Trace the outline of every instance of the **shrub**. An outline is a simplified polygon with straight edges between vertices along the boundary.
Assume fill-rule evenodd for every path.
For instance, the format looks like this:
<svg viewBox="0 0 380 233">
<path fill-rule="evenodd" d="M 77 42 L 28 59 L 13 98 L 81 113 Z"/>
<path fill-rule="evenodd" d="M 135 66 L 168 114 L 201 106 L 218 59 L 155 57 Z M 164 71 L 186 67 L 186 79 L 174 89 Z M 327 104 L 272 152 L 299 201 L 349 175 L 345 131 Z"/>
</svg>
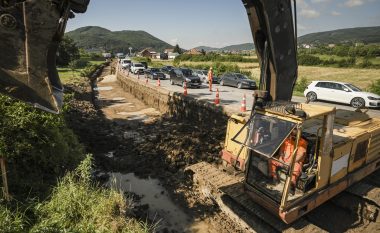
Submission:
<svg viewBox="0 0 380 233">
<path fill-rule="evenodd" d="M 380 95 L 380 78 L 378 81 L 377 79 L 374 83 L 373 81 L 369 87 L 369 91 L 374 93 Z"/>
<path fill-rule="evenodd" d="M 69 66 L 72 70 L 85 68 L 85 67 L 89 65 L 89 62 L 87 60 L 81 59 L 77 59 L 79 60 L 74 60 L 69 63 Z"/>
<path fill-rule="evenodd" d="M 299 65 L 312 66 L 318 65 L 322 64 L 322 60 L 319 57 L 307 54 L 302 54 L 298 56 L 298 61 Z"/>
<path fill-rule="evenodd" d="M 294 91 L 299 92 L 304 92 L 308 85 L 309 85 L 308 81 L 305 77 L 301 77 L 297 83 L 296 84 L 294 88 Z"/>
<path fill-rule="evenodd" d="M 42 195 L 48 191 L 49 187 L 56 183 L 56 178 L 62 176 L 68 170 L 75 168 L 79 162 L 83 157 L 83 147 L 79 144 L 75 135 L 66 125 L 63 116 L 50 114 L 34 108 L 5 96 L 0 95 L 0 110 L 1 114 L 0 123 L 0 154 L 6 158 L 8 163 L 8 172 L 9 186 L 13 196 L 33 195 Z"/>
<path fill-rule="evenodd" d="M 92 160 L 91 156 L 88 156 L 78 167 L 74 172 L 70 172 L 62 179 L 54 190 L 50 200 L 36 206 L 35 210 L 38 217 L 37 223 L 30 231 L 34 233 L 51 232 L 123 232 L 148 232 L 151 230 L 146 224 L 138 222 L 136 220 L 125 218 L 130 207 L 128 202 L 123 195 L 115 190 L 101 188 L 91 183 L 91 172 Z"/>
<path fill-rule="evenodd" d="M 93 73 L 94 75 L 94 72 L 100 67 L 97 65 L 90 65 L 86 67 L 81 71 L 80 75 L 83 77 L 88 77 L 88 78 L 92 76 Z"/>
</svg>

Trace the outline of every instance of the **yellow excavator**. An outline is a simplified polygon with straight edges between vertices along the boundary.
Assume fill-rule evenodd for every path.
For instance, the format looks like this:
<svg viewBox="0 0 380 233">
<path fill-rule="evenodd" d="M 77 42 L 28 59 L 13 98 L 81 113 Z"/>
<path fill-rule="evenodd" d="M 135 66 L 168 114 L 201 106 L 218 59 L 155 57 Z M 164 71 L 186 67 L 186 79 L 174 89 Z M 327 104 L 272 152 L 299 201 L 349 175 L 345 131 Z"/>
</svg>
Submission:
<svg viewBox="0 0 380 233">
<path fill-rule="evenodd" d="M 261 206 L 288 224 L 293 222 L 380 168 L 380 119 L 370 117 L 359 109 L 355 111 L 344 110 L 308 103 L 291 103 L 293 88 L 297 79 L 297 24 L 296 1 L 286 0 L 243 0 L 250 23 L 261 70 L 259 89 L 253 92 L 253 106 L 249 115 L 240 114 L 231 116 L 228 122 L 224 148 L 221 155 L 224 164 L 244 172 L 243 176 L 232 175 L 204 161 L 186 168 L 194 173 L 194 179 L 200 186 L 202 191 L 217 201 L 219 205 L 224 205 L 222 199 L 227 196 L 250 212 L 273 224 L 276 220 L 270 221 L 271 217 L 264 214 L 257 205 Z M 373 187 L 374 192 L 370 195 L 371 186 L 362 187 L 360 183 L 356 189 L 351 189 L 357 196 L 366 195 L 369 204 L 363 208 L 365 218 L 374 221 L 378 220 L 380 198 L 377 187 Z M 278 230 L 285 229 L 279 224 Z M 284 151 L 288 154 L 284 160 Z"/>
<path fill-rule="evenodd" d="M 222 158 L 227 165 L 243 172 L 240 176 L 225 172 L 210 164 L 203 162 L 186 168 L 194 173 L 194 178 L 200 185 L 202 190 L 223 205 L 228 197 L 251 212 L 274 225 L 273 216 L 277 216 L 286 223 L 293 222 L 380 168 L 380 119 L 372 118 L 360 111 L 335 110 L 335 108 L 306 103 L 298 104 L 291 103 L 293 88 L 297 79 L 297 24 L 296 1 L 286 0 L 243 0 L 249 19 L 261 69 L 259 89 L 253 92 L 254 100 L 252 109 L 249 115 L 232 115 L 228 123 Z M 37 107 L 55 113 L 60 111 L 63 89 L 58 76 L 55 64 L 55 58 L 59 42 L 62 38 L 67 21 L 75 13 L 84 13 L 90 0 L 0 0 L 0 92 L 32 104 Z M 371 195 L 367 188 L 367 193 L 361 193 L 357 190 L 350 190 L 359 196 L 363 195 L 376 205 L 365 208 L 365 215 L 374 222 L 379 215 L 377 208 L 380 202 L 378 193 Z M 283 159 L 284 146 L 290 145 L 287 160 Z M 269 215 L 262 211 L 263 207 L 274 215 Z M 288 138 L 293 138 L 290 144 Z"/>
</svg>

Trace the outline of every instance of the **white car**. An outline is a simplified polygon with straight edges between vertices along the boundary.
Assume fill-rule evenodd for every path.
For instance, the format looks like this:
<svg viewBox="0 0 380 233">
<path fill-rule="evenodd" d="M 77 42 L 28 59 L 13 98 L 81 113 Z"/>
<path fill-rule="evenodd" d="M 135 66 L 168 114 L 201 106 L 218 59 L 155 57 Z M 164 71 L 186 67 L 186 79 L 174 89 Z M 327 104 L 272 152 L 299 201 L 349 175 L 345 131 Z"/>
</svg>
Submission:
<svg viewBox="0 0 380 233">
<path fill-rule="evenodd" d="M 207 83 L 208 83 L 208 71 L 206 70 L 194 70 L 194 74 L 195 74 L 200 78 L 202 82 Z"/>
<path fill-rule="evenodd" d="M 129 68 L 132 62 L 131 60 L 126 58 L 127 59 L 121 59 L 120 63 L 121 63 L 122 68 L 127 69 Z"/>
<path fill-rule="evenodd" d="M 143 64 L 139 63 L 132 63 L 130 67 L 130 71 L 135 74 L 139 73 L 143 73 L 144 69 L 145 71 L 145 66 Z"/>
<path fill-rule="evenodd" d="M 362 91 L 361 89 L 351 84 L 347 83 L 331 81 L 314 81 L 305 89 L 304 94 L 310 101 L 323 100 L 341 103 L 348 104 L 355 108 L 368 107 L 380 107 L 380 96 L 376 94 Z"/>
</svg>

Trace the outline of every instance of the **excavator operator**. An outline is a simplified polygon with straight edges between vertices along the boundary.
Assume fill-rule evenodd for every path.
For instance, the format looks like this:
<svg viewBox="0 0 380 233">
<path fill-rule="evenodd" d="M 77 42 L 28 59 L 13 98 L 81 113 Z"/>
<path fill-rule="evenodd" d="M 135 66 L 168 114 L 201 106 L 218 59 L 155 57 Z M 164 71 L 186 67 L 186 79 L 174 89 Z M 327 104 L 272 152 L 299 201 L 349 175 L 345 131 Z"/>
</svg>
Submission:
<svg viewBox="0 0 380 233">
<path fill-rule="evenodd" d="M 290 193 L 294 195 L 297 181 L 302 172 L 302 166 L 305 159 L 307 147 L 307 142 L 304 138 L 300 138 L 298 144 L 298 149 L 296 154 L 296 158 L 292 174 L 291 181 L 291 188 Z M 293 129 L 290 135 L 284 142 L 281 146 L 279 150 L 279 160 L 288 165 L 289 165 L 291 161 L 291 157 L 295 149 L 296 144 L 297 130 Z M 273 179 L 273 183 L 278 184 L 279 182 L 279 178 L 277 174 L 277 170 L 283 166 L 283 164 L 272 159 L 269 161 L 269 165 L 270 175 Z"/>
</svg>

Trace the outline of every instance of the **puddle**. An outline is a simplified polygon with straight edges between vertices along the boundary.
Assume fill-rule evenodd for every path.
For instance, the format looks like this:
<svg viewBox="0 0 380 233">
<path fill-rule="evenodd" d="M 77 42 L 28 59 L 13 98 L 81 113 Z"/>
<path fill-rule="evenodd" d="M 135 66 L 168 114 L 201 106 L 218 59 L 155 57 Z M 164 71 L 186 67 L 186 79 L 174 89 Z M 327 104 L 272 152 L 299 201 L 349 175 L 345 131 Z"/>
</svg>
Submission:
<svg viewBox="0 0 380 233">
<path fill-rule="evenodd" d="M 113 90 L 113 87 L 109 86 L 106 86 L 102 87 L 97 87 L 93 89 L 96 91 L 104 91 Z"/>
<path fill-rule="evenodd" d="M 140 201 L 142 205 L 149 204 L 149 218 L 159 222 L 158 231 L 162 230 L 166 228 L 169 232 L 173 231 L 178 232 L 207 232 L 208 224 L 201 222 L 194 222 L 190 216 L 189 216 L 172 201 L 164 188 L 160 184 L 159 179 L 139 179 L 132 173 L 127 174 L 115 173 L 111 173 L 108 185 L 112 182 L 115 182 L 116 187 L 124 191 L 132 192 L 142 197 Z"/>
</svg>

